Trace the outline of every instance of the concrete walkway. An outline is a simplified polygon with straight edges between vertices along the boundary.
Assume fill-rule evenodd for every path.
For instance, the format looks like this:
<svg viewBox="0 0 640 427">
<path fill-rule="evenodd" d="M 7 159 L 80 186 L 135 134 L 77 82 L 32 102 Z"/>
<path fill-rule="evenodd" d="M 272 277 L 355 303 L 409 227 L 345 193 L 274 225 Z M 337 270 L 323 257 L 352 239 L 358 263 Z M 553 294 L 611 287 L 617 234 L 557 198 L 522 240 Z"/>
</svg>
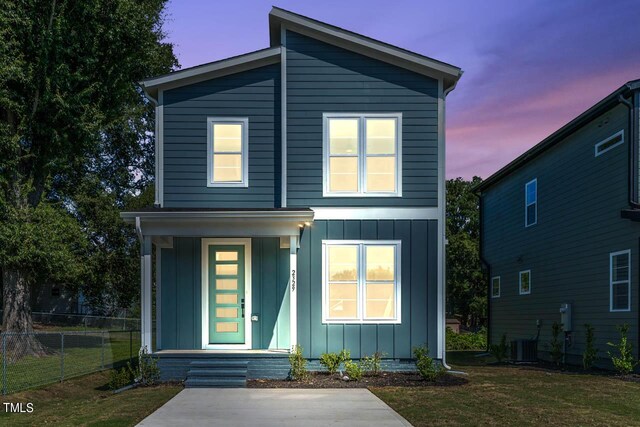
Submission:
<svg viewBox="0 0 640 427">
<path fill-rule="evenodd" d="M 305 426 L 374 426 L 410 426 L 410 424 L 387 405 L 366 389 L 248 389 L 244 388 L 220 389 L 201 389 L 189 388 L 182 391 L 160 408 L 141 422 L 139 426 L 178 426 L 182 425 L 197 426 L 202 425 L 225 426 Z"/>
</svg>

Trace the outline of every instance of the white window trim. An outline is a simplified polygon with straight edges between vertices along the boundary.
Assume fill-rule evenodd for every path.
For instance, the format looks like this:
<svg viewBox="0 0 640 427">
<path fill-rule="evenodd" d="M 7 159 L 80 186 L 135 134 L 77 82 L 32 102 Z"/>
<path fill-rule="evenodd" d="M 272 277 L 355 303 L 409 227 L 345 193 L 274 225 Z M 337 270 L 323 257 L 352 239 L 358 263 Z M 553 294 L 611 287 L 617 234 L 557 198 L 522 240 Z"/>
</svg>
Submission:
<svg viewBox="0 0 640 427">
<path fill-rule="evenodd" d="M 538 195 L 537 188 L 538 188 L 537 183 L 537 177 L 525 184 L 524 198 L 525 210 L 525 228 L 530 227 L 537 224 L 538 213 L 537 206 L 537 193 Z M 528 185 L 535 183 L 535 200 L 532 204 L 527 202 L 528 189 Z M 528 221 L 528 207 L 535 204 L 535 221 L 529 225 Z"/>
<path fill-rule="evenodd" d="M 401 240 L 322 240 L 322 324 L 401 324 Z M 328 300 L 327 249 L 331 245 L 359 245 L 358 260 L 358 307 L 359 319 L 329 319 L 328 314 Z M 395 290 L 395 319 L 364 319 L 364 301 L 366 301 L 366 252 L 365 247 L 374 245 L 383 246 L 396 245 L 395 256 L 395 278 L 394 282 Z"/>
<path fill-rule="evenodd" d="M 610 312 L 627 312 L 631 311 L 631 271 L 632 267 L 631 260 L 631 250 L 626 250 L 615 252 L 610 253 L 609 258 L 610 260 L 609 271 L 610 281 L 609 279 L 610 291 Z M 628 259 L 628 271 L 627 280 L 613 282 L 613 258 L 620 255 L 627 255 Z M 626 283 L 628 288 L 628 308 L 624 309 L 613 309 L 613 285 L 619 284 L 623 284 Z"/>
<path fill-rule="evenodd" d="M 624 134 L 624 130 L 620 130 L 620 131 L 612 135 L 601 141 L 594 146 L 594 152 L 595 158 L 625 143 Z M 612 139 L 617 137 L 622 136 L 621 140 L 617 143 L 601 151 L 598 151 L 599 147 L 608 142 Z"/>
<path fill-rule="evenodd" d="M 402 197 L 402 113 L 323 113 L 323 197 Z M 396 120 L 396 161 L 395 192 L 366 192 L 366 131 L 365 120 L 368 118 L 390 118 Z M 328 121 L 333 118 L 351 118 L 359 120 L 358 137 L 358 186 L 360 190 L 357 192 L 333 192 L 329 191 L 329 158 Z"/>
<path fill-rule="evenodd" d="M 220 187 L 224 188 L 235 187 L 248 187 L 249 183 L 248 174 L 248 163 L 249 153 L 248 146 L 249 134 L 248 118 L 244 117 L 207 117 L 207 187 Z M 242 166 L 242 181 L 238 182 L 215 182 L 213 179 L 213 125 L 220 123 L 236 123 L 242 125 L 242 150 L 241 154 Z"/>
<path fill-rule="evenodd" d="M 500 276 L 496 276 L 491 278 L 491 290 L 490 288 L 491 294 L 491 298 L 498 298 L 500 297 L 501 289 L 501 278 Z M 497 295 L 494 295 L 494 281 L 497 280 L 498 282 L 498 291 Z"/>
<path fill-rule="evenodd" d="M 531 270 L 524 270 L 519 272 L 519 294 L 522 295 L 528 295 L 531 293 L 532 285 L 532 277 Z M 529 290 L 525 292 L 523 291 L 522 286 L 522 277 L 524 273 L 528 273 L 529 277 Z"/>
</svg>

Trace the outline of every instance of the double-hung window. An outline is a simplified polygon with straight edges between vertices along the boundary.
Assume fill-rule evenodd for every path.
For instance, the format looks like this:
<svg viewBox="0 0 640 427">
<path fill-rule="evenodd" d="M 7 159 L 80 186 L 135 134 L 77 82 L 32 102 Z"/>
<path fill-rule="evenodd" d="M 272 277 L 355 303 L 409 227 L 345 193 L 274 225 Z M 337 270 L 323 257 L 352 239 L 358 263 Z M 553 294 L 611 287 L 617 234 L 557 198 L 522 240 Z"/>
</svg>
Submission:
<svg viewBox="0 0 640 427">
<path fill-rule="evenodd" d="M 525 226 L 528 227 L 537 224 L 537 178 L 525 184 Z"/>
<path fill-rule="evenodd" d="M 207 147 L 208 151 L 207 170 L 207 186 L 212 187 L 248 187 L 248 118 L 211 117 L 207 119 Z"/>
<path fill-rule="evenodd" d="M 630 287 L 631 279 L 631 253 L 629 249 L 624 251 L 616 252 L 610 254 L 610 311 L 630 311 L 631 293 Z"/>
<path fill-rule="evenodd" d="M 401 185 L 401 140 L 402 118 L 401 114 L 371 114 L 325 113 L 323 117 L 324 127 L 323 158 L 324 168 L 323 193 L 325 197 L 376 197 L 393 196 L 398 197 L 402 196 Z"/>
<path fill-rule="evenodd" d="M 333 241 L 323 241 L 322 251 L 323 267 L 322 294 L 323 298 L 323 323 L 400 323 L 400 257 L 401 245 L 400 241 Z"/>
<path fill-rule="evenodd" d="M 520 271 L 519 274 L 519 294 L 522 295 L 527 295 L 531 293 L 531 270 L 528 270 L 524 271 Z"/>
</svg>

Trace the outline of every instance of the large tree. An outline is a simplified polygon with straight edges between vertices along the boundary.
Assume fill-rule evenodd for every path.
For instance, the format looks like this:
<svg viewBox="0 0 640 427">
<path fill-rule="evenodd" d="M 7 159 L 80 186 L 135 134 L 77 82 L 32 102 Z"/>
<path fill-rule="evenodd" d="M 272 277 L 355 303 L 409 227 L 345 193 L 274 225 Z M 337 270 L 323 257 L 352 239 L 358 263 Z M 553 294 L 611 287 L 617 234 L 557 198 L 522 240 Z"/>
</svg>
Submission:
<svg viewBox="0 0 640 427">
<path fill-rule="evenodd" d="M 32 330 L 30 289 L 37 280 L 48 280 L 65 284 L 100 283 L 103 276 L 114 281 L 115 266 L 132 254 L 118 251 L 117 246 L 125 243 L 108 224 L 119 225 L 114 212 L 149 184 L 152 161 L 152 107 L 135 83 L 146 76 L 168 72 L 177 65 L 172 46 L 164 41 L 163 25 L 165 0 L 21 0 L 5 0 L 0 11 L 0 266 L 3 273 L 3 330 L 26 332 Z"/>
<path fill-rule="evenodd" d="M 460 178 L 452 179 L 447 181 L 447 197 L 446 222 L 448 243 L 447 248 L 447 288 L 448 310 L 449 314 L 458 316 L 466 326 L 476 327 L 484 324 L 486 317 L 486 302 L 487 290 L 481 267 L 479 248 L 479 209 L 478 198 L 471 189 L 482 181 L 479 177 L 474 177 L 470 182 Z"/>
</svg>

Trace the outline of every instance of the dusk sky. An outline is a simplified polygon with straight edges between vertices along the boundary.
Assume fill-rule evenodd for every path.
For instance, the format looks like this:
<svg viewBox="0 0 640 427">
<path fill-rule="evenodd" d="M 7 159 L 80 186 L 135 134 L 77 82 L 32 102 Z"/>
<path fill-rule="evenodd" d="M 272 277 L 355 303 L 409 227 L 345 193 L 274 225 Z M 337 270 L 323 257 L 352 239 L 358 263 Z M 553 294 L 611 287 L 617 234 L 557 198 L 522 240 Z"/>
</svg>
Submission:
<svg viewBox="0 0 640 427">
<path fill-rule="evenodd" d="M 465 71 L 457 87 L 447 98 L 447 176 L 471 178 L 474 174 L 485 178 L 629 80 L 640 79 L 640 0 L 591 1 L 587 0 L 421 1 L 417 0 L 311 1 L 217 1 L 173 0 L 169 5 L 166 29 L 182 67 L 188 67 L 268 47 L 268 14 L 272 4 L 460 67 Z"/>
</svg>

